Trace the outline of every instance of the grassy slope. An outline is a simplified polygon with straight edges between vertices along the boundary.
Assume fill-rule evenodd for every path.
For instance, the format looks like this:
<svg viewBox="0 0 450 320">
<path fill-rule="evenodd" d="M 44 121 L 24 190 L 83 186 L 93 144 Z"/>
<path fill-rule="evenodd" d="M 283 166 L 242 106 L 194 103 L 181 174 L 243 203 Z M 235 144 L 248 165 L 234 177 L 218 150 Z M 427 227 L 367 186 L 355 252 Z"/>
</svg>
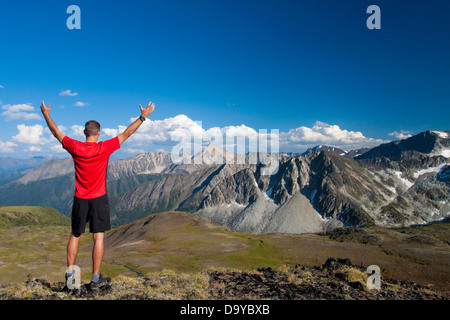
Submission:
<svg viewBox="0 0 450 320">
<path fill-rule="evenodd" d="M 367 229 L 347 229 L 345 233 L 316 234 L 274 234 L 258 235 L 233 232 L 224 227 L 211 224 L 197 216 L 179 212 L 167 212 L 145 218 L 109 231 L 105 241 L 106 248 L 102 272 L 115 278 L 120 275 L 133 276 L 169 269 L 178 272 L 197 272 L 211 267 L 244 270 L 254 270 L 259 267 L 279 267 L 283 265 L 299 264 L 309 267 L 323 264 L 328 257 L 349 257 L 353 263 L 366 267 L 372 264 L 380 265 L 382 276 L 408 280 L 422 284 L 433 284 L 440 290 L 449 291 L 450 247 L 444 242 L 449 240 L 449 224 L 434 224 L 422 227 L 398 229 L 373 228 Z M 0 229 L 0 283 L 24 281 L 30 273 L 32 277 L 45 278 L 51 281 L 61 281 L 61 276 L 65 270 L 65 253 L 70 227 L 54 226 L 38 227 L 23 226 Z M 77 262 L 82 271 L 82 280 L 87 281 L 90 277 L 92 240 L 89 234 L 82 237 Z"/>
<path fill-rule="evenodd" d="M 0 208 L 0 282 L 4 283 L 8 281 L 22 281 L 29 274 L 38 273 L 45 274 L 53 272 L 57 264 L 65 263 L 65 249 L 66 243 L 61 242 L 62 236 L 68 237 L 70 219 L 51 207 L 15 206 L 5 206 Z"/>
<path fill-rule="evenodd" d="M 22 206 L 4 206 L 0 208 L 0 227 L 24 226 L 29 225 L 37 226 L 60 225 L 70 225 L 70 219 L 51 207 Z"/>
</svg>

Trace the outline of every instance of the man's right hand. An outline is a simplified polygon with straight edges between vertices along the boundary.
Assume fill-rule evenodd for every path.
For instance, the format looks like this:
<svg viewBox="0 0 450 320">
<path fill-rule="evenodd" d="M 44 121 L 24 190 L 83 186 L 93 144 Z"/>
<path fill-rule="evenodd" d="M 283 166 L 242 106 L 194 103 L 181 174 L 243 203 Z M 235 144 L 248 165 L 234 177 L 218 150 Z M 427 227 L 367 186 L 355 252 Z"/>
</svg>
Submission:
<svg viewBox="0 0 450 320">
<path fill-rule="evenodd" d="M 145 118 L 147 118 L 154 110 L 154 103 L 153 103 L 150 101 L 145 109 L 144 107 L 143 109 L 142 105 L 139 104 L 141 111 L 141 116 Z"/>
</svg>

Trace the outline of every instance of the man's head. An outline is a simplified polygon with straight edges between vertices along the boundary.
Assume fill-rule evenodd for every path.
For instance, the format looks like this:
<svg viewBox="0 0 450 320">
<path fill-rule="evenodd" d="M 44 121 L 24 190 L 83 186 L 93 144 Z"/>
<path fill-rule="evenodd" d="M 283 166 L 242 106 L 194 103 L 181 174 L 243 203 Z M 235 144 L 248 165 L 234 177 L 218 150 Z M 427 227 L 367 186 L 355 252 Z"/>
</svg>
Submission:
<svg viewBox="0 0 450 320">
<path fill-rule="evenodd" d="M 100 133 L 100 125 L 97 121 L 93 120 L 89 120 L 91 121 L 86 122 L 84 132 L 85 136 L 86 134 L 86 139 L 91 138 L 93 138 L 99 135 Z"/>
</svg>

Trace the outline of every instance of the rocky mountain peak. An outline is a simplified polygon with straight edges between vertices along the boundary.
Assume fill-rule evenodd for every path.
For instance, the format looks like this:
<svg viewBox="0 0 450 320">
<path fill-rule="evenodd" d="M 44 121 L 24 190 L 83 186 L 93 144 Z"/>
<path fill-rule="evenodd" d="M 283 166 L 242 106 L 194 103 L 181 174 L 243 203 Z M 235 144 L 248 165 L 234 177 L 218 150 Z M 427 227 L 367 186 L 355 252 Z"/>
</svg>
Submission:
<svg viewBox="0 0 450 320">
<path fill-rule="evenodd" d="M 250 158 L 260 159 L 268 156 L 264 153 L 239 155 L 228 152 L 214 144 L 208 145 L 195 155 L 185 154 L 186 163 L 174 163 L 170 153 L 152 152 L 141 154 L 129 159 L 111 162 L 108 171 L 108 179 L 118 185 L 113 211 L 117 223 L 129 222 L 138 217 L 163 210 L 179 210 L 198 214 L 215 223 L 228 226 L 234 230 L 253 233 L 282 232 L 295 233 L 325 231 L 344 225 L 361 226 L 377 225 L 396 226 L 425 223 L 443 219 L 450 213 L 449 159 L 446 153 L 450 148 L 450 131 L 426 131 L 410 138 L 380 145 L 355 158 L 337 153 L 336 149 L 318 148 L 303 155 L 279 155 L 277 172 L 271 175 L 261 174 L 264 162 L 250 163 Z M 11 204 L 11 197 L 16 194 L 23 194 L 44 179 L 51 179 L 59 174 L 73 171 L 72 159 L 45 163 L 22 178 L 2 187 L 0 194 L 4 203 Z M 69 187 L 64 194 L 63 202 L 69 203 L 74 193 Z M 23 179 L 28 179 L 28 186 L 23 186 Z M 59 189 L 55 194 L 63 198 Z M 52 183 L 46 185 L 59 185 L 56 180 Z M 66 175 L 66 181 L 73 180 Z"/>
<path fill-rule="evenodd" d="M 450 157 L 450 131 L 426 131 L 408 138 L 388 143 L 382 144 L 355 158 L 360 160 L 364 159 L 375 160 L 381 160 L 386 159 L 394 161 L 407 160 L 413 158 L 418 158 L 424 154 L 432 156 L 443 156 L 447 158 Z"/>
<path fill-rule="evenodd" d="M 333 152 L 337 154 L 342 156 L 346 156 L 348 153 L 348 152 L 340 148 L 332 146 L 324 145 L 319 145 L 312 148 L 308 148 L 302 155 L 308 154 L 308 153 L 312 152 L 319 153 L 322 151 L 328 151 Z"/>
<path fill-rule="evenodd" d="M 194 164 L 218 164 L 229 163 L 234 161 L 234 153 L 231 153 L 225 150 L 213 143 L 209 143 L 208 145 L 204 147 L 201 151 L 194 155 L 192 159 Z"/>
</svg>

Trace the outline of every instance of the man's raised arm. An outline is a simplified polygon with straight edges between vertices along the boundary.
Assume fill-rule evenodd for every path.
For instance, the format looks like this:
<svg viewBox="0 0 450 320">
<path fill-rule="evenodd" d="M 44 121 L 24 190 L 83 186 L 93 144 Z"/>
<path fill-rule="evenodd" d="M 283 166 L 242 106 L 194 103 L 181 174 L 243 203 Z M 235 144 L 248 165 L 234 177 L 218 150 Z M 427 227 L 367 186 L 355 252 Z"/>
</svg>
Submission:
<svg viewBox="0 0 450 320">
<path fill-rule="evenodd" d="M 48 107 L 45 106 L 44 101 L 41 104 L 41 110 L 43 115 L 52 134 L 62 143 L 62 141 L 65 136 L 65 134 L 61 133 L 58 128 L 49 115 L 50 111 L 51 104 L 48 105 Z"/>
<path fill-rule="evenodd" d="M 141 110 L 141 116 L 137 119 L 122 133 L 118 135 L 119 141 L 120 145 L 121 144 L 133 134 L 141 125 L 149 115 L 153 112 L 155 105 L 150 101 L 145 109 L 141 106 L 143 105 L 139 105 Z"/>
</svg>

